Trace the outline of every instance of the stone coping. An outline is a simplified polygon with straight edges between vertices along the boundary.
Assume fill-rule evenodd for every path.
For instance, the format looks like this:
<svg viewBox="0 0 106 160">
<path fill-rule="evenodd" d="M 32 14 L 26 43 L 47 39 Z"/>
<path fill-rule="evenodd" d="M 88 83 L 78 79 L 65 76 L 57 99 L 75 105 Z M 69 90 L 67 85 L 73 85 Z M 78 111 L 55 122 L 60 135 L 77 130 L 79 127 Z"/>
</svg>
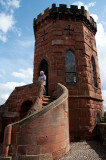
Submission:
<svg viewBox="0 0 106 160">
<path fill-rule="evenodd" d="M 26 87 L 33 87 L 34 85 L 38 85 L 38 82 L 35 82 L 33 83 L 21 86 L 15 87 L 16 90 L 21 90 L 25 88 Z"/>
<path fill-rule="evenodd" d="M 36 30 L 38 25 L 39 25 L 45 20 L 48 18 L 53 17 L 51 18 L 56 19 L 57 17 L 57 15 L 64 15 L 69 16 L 73 18 L 74 17 L 76 17 L 79 22 L 79 20 L 85 22 L 85 24 L 87 24 L 94 33 L 94 35 L 97 31 L 97 26 L 95 21 L 94 20 L 89 14 L 87 10 L 85 10 L 84 6 L 81 6 L 81 10 L 80 8 L 79 10 L 77 5 L 71 5 L 70 8 L 67 8 L 67 5 L 63 4 L 60 4 L 59 7 L 56 7 L 56 4 L 52 4 L 52 8 L 48 7 L 48 8 L 44 10 L 44 14 L 42 13 L 41 13 L 37 16 L 37 20 L 35 17 L 34 20 L 33 25 L 34 29 L 34 33 Z"/>
<path fill-rule="evenodd" d="M 88 98 L 86 99 L 92 99 L 100 101 L 104 101 L 103 100 L 102 98 L 98 98 L 93 96 L 83 95 L 69 95 L 69 98 L 86 98 L 84 99 Z"/>
<path fill-rule="evenodd" d="M 29 88 L 33 88 L 34 85 L 36 85 L 37 87 L 38 83 L 39 82 L 35 82 L 33 83 L 21 86 L 19 86 L 15 87 L 15 88 L 11 93 L 8 98 L 5 102 L 4 104 L 0 105 L 0 109 L 3 108 L 6 103 L 8 103 L 8 101 L 11 96 L 15 90 L 18 91 L 23 90 L 28 87 Z"/>
</svg>

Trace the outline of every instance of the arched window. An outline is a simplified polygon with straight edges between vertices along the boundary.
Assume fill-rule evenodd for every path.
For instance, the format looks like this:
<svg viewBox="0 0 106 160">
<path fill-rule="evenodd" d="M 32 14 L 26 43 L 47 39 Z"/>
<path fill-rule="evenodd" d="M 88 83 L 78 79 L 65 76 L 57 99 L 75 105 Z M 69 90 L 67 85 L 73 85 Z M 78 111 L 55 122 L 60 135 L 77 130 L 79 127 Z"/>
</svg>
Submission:
<svg viewBox="0 0 106 160">
<path fill-rule="evenodd" d="M 75 58 L 74 54 L 70 51 L 67 51 L 65 59 L 65 63 L 66 73 L 66 83 L 76 83 L 76 69 Z"/>
<path fill-rule="evenodd" d="M 94 87 L 97 87 L 97 81 L 96 68 L 94 57 L 92 55 L 91 60 L 91 64 L 92 76 L 92 83 Z"/>
</svg>

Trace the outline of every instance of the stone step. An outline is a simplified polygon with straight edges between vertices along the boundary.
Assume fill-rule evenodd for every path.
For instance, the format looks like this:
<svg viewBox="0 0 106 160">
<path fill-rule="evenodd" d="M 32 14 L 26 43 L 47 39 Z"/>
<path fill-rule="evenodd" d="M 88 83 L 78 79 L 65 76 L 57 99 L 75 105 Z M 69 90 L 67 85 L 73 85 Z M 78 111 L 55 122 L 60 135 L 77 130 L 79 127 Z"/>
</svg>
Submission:
<svg viewBox="0 0 106 160">
<path fill-rule="evenodd" d="M 51 99 L 51 96 L 45 96 L 44 94 L 44 98 L 47 98 Z"/>
<path fill-rule="evenodd" d="M 45 106 L 49 104 L 50 102 L 45 101 L 45 103 L 44 101 L 42 105 Z"/>
<path fill-rule="evenodd" d="M 43 98 L 44 103 L 46 100 L 47 102 L 51 101 L 51 99 L 45 98 Z"/>
<path fill-rule="evenodd" d="M 51 98 L 50 96 L 49 96 L 44 96 L 42 105 L 45 106 L 49 104 L 51 101 L 52 103 Z"/>
</svg>

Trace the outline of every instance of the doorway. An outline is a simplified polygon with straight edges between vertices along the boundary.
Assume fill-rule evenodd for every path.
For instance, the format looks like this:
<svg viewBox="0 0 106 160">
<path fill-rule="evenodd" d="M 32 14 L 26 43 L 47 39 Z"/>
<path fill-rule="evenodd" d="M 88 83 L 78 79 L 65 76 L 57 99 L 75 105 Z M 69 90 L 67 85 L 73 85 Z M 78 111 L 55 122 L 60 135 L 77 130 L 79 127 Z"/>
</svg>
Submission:
<svg viewBox="0 0 106 160">
<path fill-rule="evenodd" d="M 27 101 L 23 102 L 21 107 L 20 114 L 20 119 L 24 118 L 27 114 L 32 105 L 32 102 L 30 101 Z"/>
<path fill-rule="evenodd" d="M 46 60 L 44 59 L 43 59 L 40 64 L 39 71 L 40 74 L 40 71 L 44 71 L 44 72 L 46 76 L 46 95 L 48 95 L 48 64 Z"/>
</svg>

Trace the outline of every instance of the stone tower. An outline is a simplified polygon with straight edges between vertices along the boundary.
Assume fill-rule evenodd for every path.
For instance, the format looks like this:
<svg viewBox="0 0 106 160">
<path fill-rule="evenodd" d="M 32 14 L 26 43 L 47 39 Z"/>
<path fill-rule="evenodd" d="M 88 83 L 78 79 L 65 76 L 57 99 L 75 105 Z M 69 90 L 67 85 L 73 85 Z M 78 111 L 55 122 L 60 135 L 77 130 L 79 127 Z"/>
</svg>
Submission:
<svg viewBox="0 0 106 160">
<path fill-rule="evenodd" d="M 83 6 L 79 10 L 77 6 L 72 5 L 68 9 L 66 5 L 60 5 L 57 7 L 53 3 L 52 8 L 48 8 L 42 13 L 37 16 L 37 19 L 34 19 L 34 33 L 36 41 L 35 42 L 34 67 L 33 83 L 34 82 L 38 81 L 39 71 L 44 69 L 47 79 L 47 91 L 48 95 L 52 95 L 55 88 L 55 84 L 59 82 L 66 86 L 69 92 L 69 111 L 70 137 L 71 141 L 75 139 L 79 140 L 80 139 L 87 139 L 91 138 L 94 134 L 96 124 L 100 119 L 103 113 L 103 109 L 101 93 L 101 86 L 99 70 L 98 61 L 97 51 L 96 47 L 95 36 L 97 29 L 96 23 L 94 22 L 93 18 L 89 15 L 88 11 L 85 10 Z"/>
</svg>

